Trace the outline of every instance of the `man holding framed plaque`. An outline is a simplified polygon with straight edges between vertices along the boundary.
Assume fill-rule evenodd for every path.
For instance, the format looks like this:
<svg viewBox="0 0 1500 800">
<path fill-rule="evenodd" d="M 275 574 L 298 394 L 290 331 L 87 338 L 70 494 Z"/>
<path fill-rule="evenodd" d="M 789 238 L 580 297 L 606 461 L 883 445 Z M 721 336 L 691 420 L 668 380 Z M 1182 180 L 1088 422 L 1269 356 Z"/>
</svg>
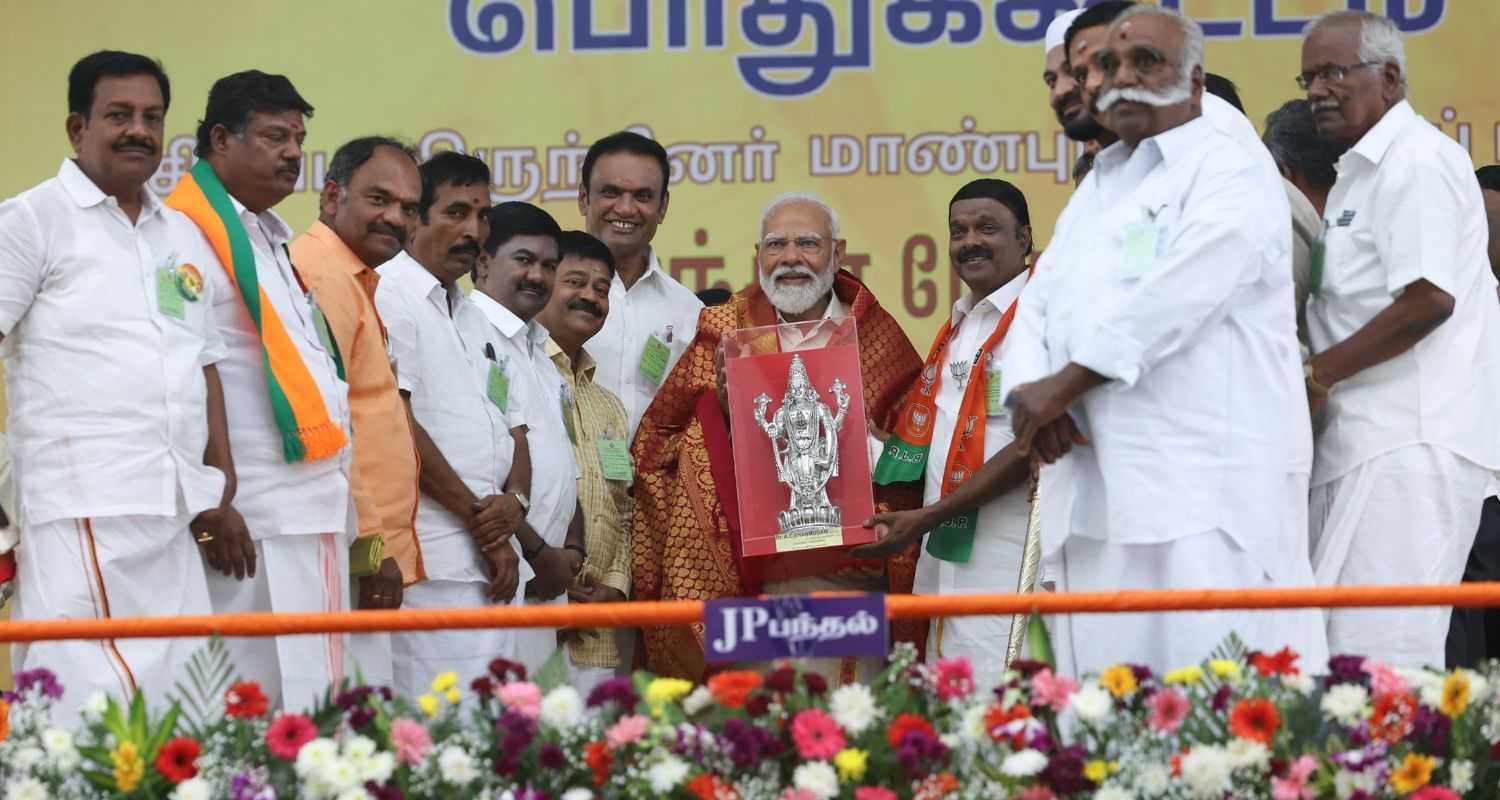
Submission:
<svg viewBox="0 0 1500 800">
<path fill-rule="evenodd" d="M 755 439 L 768 463 L 765 479 L 774 485 L 779 477 L 770 464 L 773 443 L 753 415 L 759 392 L 768 395 L 761 416 L 774 425 L 777 410 L 794 410 L 810 390 L 830 413 L 823 427 L 838 429 L 841 478 L 828 478 L 834 494 L 855 484 L 849 476 L 867 440 L 862 421 L 850 422 L 849 409 L 864 408 L 878 427 L 889 428 L 902 395 L 918 375 L 922 362 L 898 324 L 856 277 L 838 268 L 844 249 L 835 212 L 815 196 L 797 194 L 780 196 L 765 210 L 756 255 L 758 282 L 700 315 L 696 337 L 664 383 L 642 420 L 632 451 L 637 467 L 632 567 L 636 599 L 710 599 L 770 592 L 805 591 L 807 561 L 827 558 L 815 548 L 784 558 L 745 557 L 740 511 L 742 499 L 735 477 L 739 447 Z M 658 674 L 701 680 L 704 673 L 703 626 L 647 626 L 644 631 L 647 667 Z M 819 587 L 909 592 L 916 554 L 908 551 L 885 566 L 854 563 L 845 558 L 815 566 L 820 577 L 839 576 Z M 739 415 L 730 406 L 720 341 L 739 330 L 737 353 L 775 354 L 786 362 L 766 385 L 749 394 L 750 404 Z M 838 349 L 857 328 L 857 385 L 837 369 L 828 374 L 816 348 Z M 916 493 L 883 490 L 874 498 L 876 510 L 915 507 Z M 791 492 L 784 487 L 775 504 L 755 502 L 777 522 L 776 513 L 789 510 Z M 833 381 L 841 381 L 849 406 L 840 425 L 831 425 L 840 405 Z M 791 378 L 792 351 L 801 356 L 808 385 Z M 846 659 L 835 677 L 854 679 L 854 664 Z M 897 638 L 916 639 L 916 626 L 897 627 Z M 744 330 L 779 325 L 767 339 Z M 855 529 L 863 519 L 845 512 L 841 523 Z M 782 437 L 778 446 L 784 449 L 805 446 Z M 826 467 L 806 473 L 820 480 Z"/>
</svg>

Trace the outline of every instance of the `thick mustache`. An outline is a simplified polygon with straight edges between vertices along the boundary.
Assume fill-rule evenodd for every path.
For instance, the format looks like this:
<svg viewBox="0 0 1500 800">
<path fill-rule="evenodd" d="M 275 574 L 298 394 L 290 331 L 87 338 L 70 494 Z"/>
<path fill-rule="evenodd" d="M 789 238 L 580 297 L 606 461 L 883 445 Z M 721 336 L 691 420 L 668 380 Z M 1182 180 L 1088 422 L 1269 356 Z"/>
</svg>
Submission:
<svg viewBox="0 0 1500 800">
<path fill-rule="evenodd" d="M 971 257 L 977 257 L 989 259 L 993 259 L 993 251 L 986 247 L 982 246 L 975 246 L 961 249 L 958 255 L 958 261 L 962 262 L 967 260 Z"/>
<path fill-rule="evenodd" d="M 406 238 L 406 230 L 381 222 L 376 222 L 369 225 L 367 229 L 370 233 L 389 235 L 404 245 Z"/>
<path fill-rule="evenodd" d="M 548 290 L 544 284 L 527 281 L 521 281 L 517 287 L 518 291 L 532 291 L 538 294 L 546 294 Z"/>
<path fill-rule="evenodd" d="M 579 299 L 575 299 L 567 302 L 565 307 L 570 310 L 583 311 L 587 312 L 596 317 L 603 317 L 605 312 L 596 304 L 590 301 Z"/>
<path fill-rule="evenodd" d="M 121 151 L 129 149 L 139 149 L 154 153 L 155 147 L 149 140 L 132 139 L 122 139 L 114 144 L 112 149 L 116 151 Z"/>
<path fill-rule="evenodd" d="M 470 241 L 453 245 L 449 250 L 449 254 L 463 254 L 477 256 L 479 252 L 479 245 L 475 242 Z"/>
</svg>

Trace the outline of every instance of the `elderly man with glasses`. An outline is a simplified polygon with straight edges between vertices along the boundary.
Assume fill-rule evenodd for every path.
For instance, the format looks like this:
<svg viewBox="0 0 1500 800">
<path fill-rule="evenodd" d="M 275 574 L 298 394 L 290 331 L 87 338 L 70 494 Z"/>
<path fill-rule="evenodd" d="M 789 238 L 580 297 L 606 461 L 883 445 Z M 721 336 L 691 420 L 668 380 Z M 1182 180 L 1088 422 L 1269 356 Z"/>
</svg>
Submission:
<svg viewBox="0 0 1500 800">
<path fill-rule="evenodd" d="M 1303 44 L 1299 86 L 1305 88 L 1319 133 L 1347 146 L 1325 208 L 1321 281 L 1313 287 L 1306 312 L 1314 357 L 1306 365 L 1307 393 L 1318 431 L 1310 510 L 1314 565 L 1320 585 L 1458 583 L 1477 528 L 1489 478 L 1500 458 L 1500 308 L 1495 301 L 1496 281 L 1487 264 L 1485 205 L 1466 150 L 1417 115 L 1407 100 L 1406 58 L 1401 34 L 1387 18 L 1353 11 L 1329 14 L 1311 24 Z M 1332 610 L 1327 631 L 1333 652 L 1354 652 L 1404 667 L 1442 663 L 1449 614 L 1442 608 Z"/>
</svg>

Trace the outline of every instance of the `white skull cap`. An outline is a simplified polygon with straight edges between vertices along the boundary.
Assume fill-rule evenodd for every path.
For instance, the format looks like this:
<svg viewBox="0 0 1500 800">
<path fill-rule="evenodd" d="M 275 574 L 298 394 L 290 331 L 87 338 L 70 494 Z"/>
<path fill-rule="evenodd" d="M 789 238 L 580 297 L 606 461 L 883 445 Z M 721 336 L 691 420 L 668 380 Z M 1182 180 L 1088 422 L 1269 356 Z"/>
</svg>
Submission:
<svg viewBox="0 0 1500 800">
<path fill-rule="evenodd" d="M 1056 16 L 1048 26 L 1045 37 L 1045 52 L 1049 53 L 1054 49 L 1064 45 L 1066 34 L 1076 17 L 1083 13 L 1083 9 L 1076 9 Z"/>
</svg>

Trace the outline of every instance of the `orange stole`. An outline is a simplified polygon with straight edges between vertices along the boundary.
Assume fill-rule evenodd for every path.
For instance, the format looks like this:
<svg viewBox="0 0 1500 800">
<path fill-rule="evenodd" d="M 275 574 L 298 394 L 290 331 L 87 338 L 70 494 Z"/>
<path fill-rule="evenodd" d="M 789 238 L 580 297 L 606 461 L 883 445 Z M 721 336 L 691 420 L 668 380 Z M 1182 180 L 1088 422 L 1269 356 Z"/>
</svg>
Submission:
<svg viewBox="0 0 1500 800">
<path fill-rule="evenodd" d="M 732 541 L 739 521 L 726 514 L 725 499 L 733 504 L 733 486 L 719 487 L 714 474 L 733 475 L 732 467 L 711 459 L 723 423 L 704 425 L 699 412 L 717 414 L 715 353 L 722 335 L 732 330 L 776 324 L 775 310 L 757 284 L 735 294 L 727 304 L 703 310 L 695 338 L 665 381 L 642 420 L 632 448 L 637 471 L 632 542 L 633 595 L 642 600 L 705 600 L 758 592 L 737 569 Z M 884 430 L 892 430 L 900 402 L 920 372 L 923 362 L 896 321 L 851 273 L 839 271 L 833 288 L 857 322 L 865 402 L 871 419 Z M 658 674 L 700 681 L 705 675 L 702 623 L 687 626 L 649 626 L 644 629 L 646 667 Z M 877 511 L 908 509 L 920 506 L 920 487 L 908 484 L 875 488 Z M 888 592 L 910 593 L 918 554 L 916 547 L 886 563 Z M 927 637 L 925 620 L 893 622 L 894 638 L 921 646 Z"/>
</svg>

